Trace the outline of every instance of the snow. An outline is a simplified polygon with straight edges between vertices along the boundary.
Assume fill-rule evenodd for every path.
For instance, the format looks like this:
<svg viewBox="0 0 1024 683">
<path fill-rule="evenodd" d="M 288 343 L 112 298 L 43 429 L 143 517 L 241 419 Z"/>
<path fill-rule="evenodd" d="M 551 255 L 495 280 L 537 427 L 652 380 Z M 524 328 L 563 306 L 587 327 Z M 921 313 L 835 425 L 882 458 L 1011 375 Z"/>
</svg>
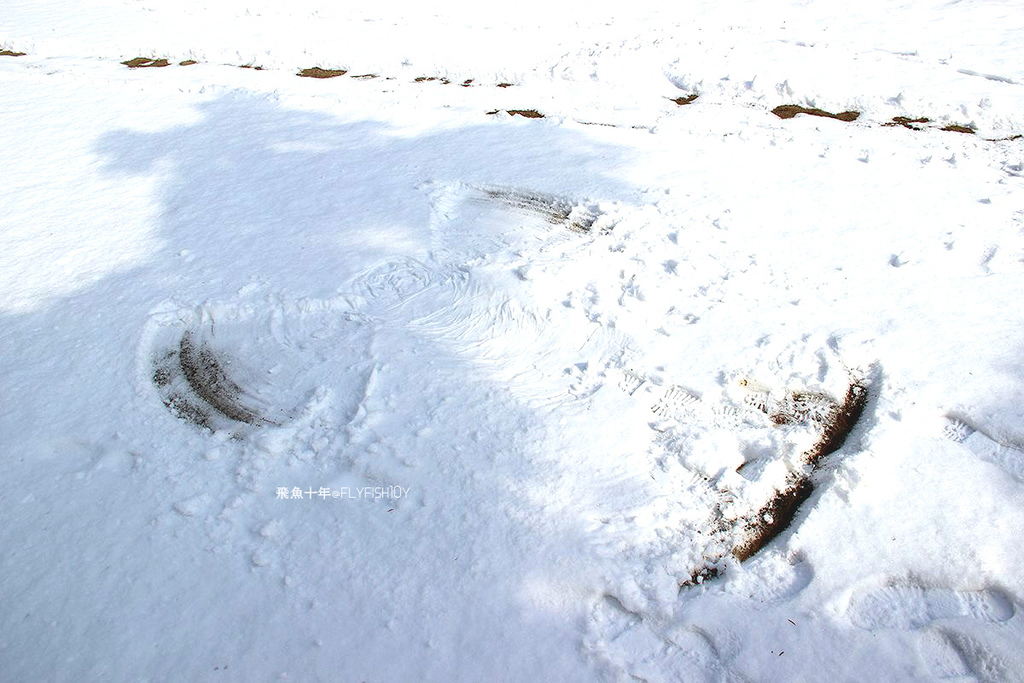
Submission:
<svg viewBox="0 0 1024 683">
<path fill-rule="evenodd" d="M 0 56 L 4 210 L 0 215 L 0 474 L 0 678 L 7 680 L 687 680 L 1024 680 L 1024 550 L 1017 541 L 1024 498 L 1024 316 L 1019 303 L 1024 261 L 1024 13 L 1017 2 L 699 3 L 667 10 L 659 3 L 461 4 L 343 8 L 320 2 L 47 2 L 7 2 L 0 24 Z M 808 495 L 786 529 L 741 563 L 734 554 L 781 511 L 771 503 L 799 481 Z M 836 407 L 862 383 L 868 400 L 844 442 L 814 465 Z M 805 115 L 782 121 L 770 112 L 782 104 L 861 113 L 852 123 Z M 120 63 L 139 56 L 169 59 L 170 67 L 130 69 Z M 300 68 L 348 69 L 338 79 L 297 78 Z M 900 115 L 924 123 L 886 126 Z"/>
</svg>

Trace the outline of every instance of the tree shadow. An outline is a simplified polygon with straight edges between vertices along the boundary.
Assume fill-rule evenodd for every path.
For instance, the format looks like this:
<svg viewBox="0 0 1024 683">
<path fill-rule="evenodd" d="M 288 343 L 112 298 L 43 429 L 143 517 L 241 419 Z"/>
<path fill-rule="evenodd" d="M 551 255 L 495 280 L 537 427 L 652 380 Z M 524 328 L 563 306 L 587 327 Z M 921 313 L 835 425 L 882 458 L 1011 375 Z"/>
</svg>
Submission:
<svg viewBox="0 0 1024 683">
<path fill-rule="evenodd" d="M 527 483 L 545 474 L 516 457 L 526 445 L 544 442 L 530 430 L 545 418 L 499 383 L 456 359 L 443 375 L 405 373 L 414 366 L 365 353 L 372 370 L 365 386 L 358 429 L 342 424 L 319 451 L 297 436 L 282 450 L 259 440 L 259 430 L 227 440 L 175 417 L 160 400 L 150 364 L 154 353 L 147 326 L 157 315 L 228 302 L 238 310 L 308 301 L 342 308 L 353 281 L 378 263 L 432 259 L 431 203 L 423 184 L 451 183 L 528 189 L 564 197 L 630 200 L 637 192 L 615 172 L 627 160 L 624 150 L 597 143 L 579 132 L 537 122 L 491 121 L 414 134 L 379 121 L 344 121 L 323 112 L 285 109 L 272 100 L 231 94 L 198 106 L 196 121 L 154 132 L 126 130 L 104 135 L 95 143 L 104 174 L 132 183 L 151 178 L 159 189 L 153 249 L 131 265 L 24 312 L 3 314 L 9 366 L 23 368 L 17 380 L 37 389 L 6 418 L 22 426 L 13 438 L 24 465 L 12 471 L 11 486 L 84 472 L 108 492 L 83 487 L 45 504 L 47 523 L 38 529 L 26 518 L 15 523 L 14 536 L 31 544 L 42 573 L 13 579 L 6 588 L 36 615 L 16 629 L 30 646 L 18 658 L 7 652 L 5 669 L 27 680 L 176 670 L 194 680 L 230 660 L 233 675 L 254 679 L 308 651 L 313 640 L 346 642 L 345 647 L 321 649 L 308 670 L 324 676 L 411 678 L 434 656 L 427 650 L 393 656 L 431 635 L 446 667 L 432 671 L 469 678 L 502 677 L 509 669 L 559 660 L 577 667 L 575 650 L 566 649 L 564 614 L 519 603 L 520 569 L 559 572 L 535 541 L 540 531 L 572 535 L 578 523 L 506 514 L 524 504 L 504 481 L 515 475 Z M 391 510 L 382 503 L 345 504 L 275 500 L 277 486 L 342 486 L 348 482 L 373 485 L 410 483 L 422 490 Z M 423 337 L 405 337 L 391 319 L 378 333 L 388 348 L 425 358 L 452 352 Z M 293 611 L 316 599 L 330 607 L 300 629 L 309 639 L 281 644 Z M 459 647 L 509 639 L 504 657 L 489 661 Z M 61 613 L 90 614 L 100 605 L 107 617 L 87 629 L 56 620 Z M 165 608 L 178 601 L 196 613 L 194 630 L 181 628 Z M 469 609 L 467 602 L 494 605 L 464 618 L 437 621 L 450 608 Z M 90 545 L 72 573 L 63 560 L 69 545 Z M 388 626 L 364 612 L 374 595 L 392 619 Z M 495 452 L 513 458 L 490 474 L 477 471 Z M 244 632 L 229 643 L 202 638 L 224 628 Z M 438 408 L 461 384 L 474 384 L 475 391 Z M 451 429 L 432 441 L 422 436 L 433 421 Z M 3 620 L 7 633 L 26 610 L 18 608 Z M 504 625 L 517 618 L 531 627 L 510 634 Z M 365 555 L 379 557 L 390 576 L 365 563 Z M 503 416 L 487 430 L 471 429 L 495 413 Z M 70 642 L 78 653 L 73 662 L 61 652 Z M 534 651 L 549 630 L 547 652 Z M 496 397 L 489 406 L 475 400 L 484 395 Z"/>
<path fill-rule="evenodd" d="M 325 113 L 286 110 L 265 99 L 229 96 L 199 106 L 200 122 L 155 133 L 125 131 L 103 136 L 96 145 L 108 173 L 136 176 L 155 172 L 166 176 L 161 190 L 163 209 L 159 233 L 167 246 L 156 259 L 166 259 L 207 290 L 215 283 L 230 287 L 253 275 L 279 277 L 282 286 L 303 286 L 307 291 L 327 289 L 371 259 L 424 254 L 429 248 L 429 204 L 424 193 L 414 191 L 423 183 L 453 181 L 528 188 L 556 193 L 600 194 L 606 200 L 631 196 L 634 190 L 613 176 L 622 152 L 560 127 L 486 123 L 415 135 L 378 121 L 340 122 Z M 176 257 L 184 249 L 193 257 L 184 269 Z"/>
</svg>

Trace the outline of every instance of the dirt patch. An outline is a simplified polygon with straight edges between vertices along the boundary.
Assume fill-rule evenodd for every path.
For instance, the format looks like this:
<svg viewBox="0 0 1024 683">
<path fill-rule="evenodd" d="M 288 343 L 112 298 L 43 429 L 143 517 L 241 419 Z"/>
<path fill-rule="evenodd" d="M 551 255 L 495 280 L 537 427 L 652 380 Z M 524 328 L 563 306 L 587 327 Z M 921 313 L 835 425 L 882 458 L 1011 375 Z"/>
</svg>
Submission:
<svg viewBox="0 0 1024 683">
<path fill-rule="evenodd" d="M 170 62 L 166 59 L 162 58 L 157 59 L 138 57 L 133 59 L 122 62 L 121 63 L 131 68 L 137 68 L 164 67 L 169 66 Z"/>
<path fill-rule="evenodd" d="M 670 100 L 678 105 L 683 106 L 688 105 L 695 101 L 699 97 L 699 93 L 693 93 L 693 94 L 676 98 L 669 98 Z"/>
<path fill-rule="evenodd" d="M 450 80 L 446 78 L 440 77 L 435 77 L 433 76 L 429 77 L 421 76 L 414 79 L 414 82 L 420 83 L 425 82 L 438 82 L 444 85 L 449 84 Z"/>
<path fill-rule="evenodd" d="M 793 118 L 799 114 L 805 114 L 822 117 L 830 118 L 846 122 L 850 122 L 855 120 L 860 116 L 860 112 L 852 111 L 841 112 L 837 114 L 828 112 L 820 109 L 803 107 L 798 105 L 781 105 L 772 110 L 772 113 L 782 119 L 789 119 Z"/>
<path fill-rule="evenodd" d="M 827 395 L 815 392 L 794 391 L 788 395 L 782 405 L 770 411 L 764 410 L 775 425 L 804 424 L 815 426 L 820 430 L 821 435 L 814 445 L 800 456 L 800 464 L 814 471 L 820 468 L 826 458 L 841 448 L 863 414 L 869 394 L 864 380 L 857 378 L 851 380 L 841 404 Z M 767 503 L 754 513 L 747 516 L 740 525 L 741 537 L 731 553 L 741 561 L 749 559 L 790 526 L 801 506 L 813 494 L 814 487 L 808 475 L 794 473 Z"/>
<path fill-rule="evenodd" d="M 353 75 L 352 78 L 361 79 L 374 79 L 379 78 L 377 74 L 368 73 L 368 74 Z"/>
<path fill-rule="evenodd" d="M 882 124 L 883 126 L 888 127 L 902 126 L 911 130 L 920 131 L 928 129 L 934 129 L 938 126 L 932 125 L 932 120 L 926 117 L 912 118 L 901 116 L 896 116 L 889 122 Z M 973 135 L 977 135 L 977 131 L 972 127 L 959 124 L 948 124 L 938 128 L 938 130 Z M 1007 138 L 983 138 L 990 141 L 1014 140 L 1020 137 L 1019 135 Z"/>
<path fill-rule="evenodd" d="M 324 79 L 342 76 L 346 74 L 347 70 L 324 69 L 319 67 L 313 67 L 300 70 L 297 75 L 301 77 Z"/>
<path fill-rule="evenodd" d="M 475 81 L 471 78 L 466 80 L 460 84 L 463 87 L 471 87 L 473 82 Z"/>
<path fill-rule="evenodd" d="M 931 120 L 925 117 L 916 118 L 912 118 L 901 116 L 896 116 L 889 122 L 882 124 L 883 126 L 888 127 L 902 126 L 911 130 L 922 130 L 921 124 L 929 124 Z"/>
<path fill-rule="evenodd" d="M 545 115 L 536 110 L 530 109 L 528 110 L 507 110 L 507 113 L 513 116 L 521 116 L 527 118 L 545 118 Z"/>
<path fill-rule="evenodd" d="M 697 570 L 691 575 L 689 579 L 679 585 L 684 588 L 698 585 L 716 578 L 721 575 L 721 570 L 716 566 L 705 566 Z"/>
<path fill-rule="evenodd" d="M 27 54 L 23 52 L 19 52 L 8 50 L 0 50 L 0 56 L 17 57 L 24 56 Z"/>
<path fill-rule="evenodd" d="M 513 87 L 514 84 L 505 82 L 501 83 L 499 83 L 495 86 L 499 88 L 504 88 Z"/>
<path fill-rule="evenodd" d="M 527 118 L 545 118 L 545 115 L 536 110 L 529 109 L 531 110 L 504 110 L 509 114 L 513 116 L 521 116 Z M 494 115 L 500 113 L 502 110 L 496 110 L 498 109 L 487 112 L 488 115 Z"/>
<path fill-rule="evenodd" d="M 721 508 L 717 507 L 709 521 L 707 535 L 714 543 L 705 553 L 705 563 L 693 571 L 680 585 L 684 587 L 697 585 L 718 576 L 722 570 L 722 561 L 730 554 L 742 563 L 751 558 L 792 525 L 802 506 L 815 491 L 812 474 L 822 467 L 827 457 L 842 447 L 862 416 L 869 398 L 867 378 L 878 371 L 873 367 L 869 373 L 854 372 L 841 402 L 821 392 L 790 391 L 778 405 L 754 404 L 776 425 L 805 425 L 816 429 L 820 435 L 814 445 L 799 457 L 795 468 L 764 504 L 733 521 L 724 518 Z M 732 496 L 729 490 L 723 489 L 719 493 L 726 499 Z"/>
<path fill-rule="evenodd" d="M 804 454 L 804 460 L 815 469 L 819 468 L 824 459 L 838 450 L 844 445 L 847 438 L 861 418 L 867 405 L 869 394 L 866 382 L 860 379 L 855 379 L 850 385 L 842 403 L 824 420 L 822 435 L 813 448 Z"/>
<path fill-rule="evenodd" d="M 974 135 L 976 132 L 975 130 L 969 127 L 957 124 L 951 124 L 941 128 L 942 131 L 956 132 L 961 133 Z"/>
<path fill-rule="evenodd" d="M 748 537 L 733 548 L 732 554 L 742 562 L 749 559 L 790 526 L 801 506 L 813 493 L 814 488 L 809 478 L 792 475 L 790 481 L 760 509 L 746 520 L 744 526 Z"/>
<path fill-rule="evenodd" d="M 190 60 L 186 60 L 179 62 L 179 66 L 190 66 L 199 63 L 195 60 L 188 59 Z"/>
<path fill-rule="evenodd" d="M 239 65 L 239 68 L 245 69 L 249 69 L 253 70 L 260 71 L 264 70 L 264 67 L 255 65 L 248 64 L 246 65 Z"/>
</svg>

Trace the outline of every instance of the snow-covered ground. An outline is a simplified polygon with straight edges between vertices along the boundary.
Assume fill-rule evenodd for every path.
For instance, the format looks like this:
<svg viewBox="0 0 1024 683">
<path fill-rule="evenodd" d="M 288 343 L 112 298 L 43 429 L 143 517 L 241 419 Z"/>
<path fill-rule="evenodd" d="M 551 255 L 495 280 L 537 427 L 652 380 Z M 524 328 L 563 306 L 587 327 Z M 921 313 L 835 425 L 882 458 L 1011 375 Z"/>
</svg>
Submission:
<svg viewBox="0 0 1024 683">
<path fill-rule="evenodd" d="M 1024 5 L 1020 2 L 703 2 L 665 9 L 663 3 L 442 3 L 370 8 L 315 1 L 8 1 L 0 13 L 0 170 L 0 680 L 607 681 L 1024 680 L 1024 306 Z M 846 439 L 821 448 L 850 389 L 866 388 L 866 401 Z M 809 493 L 781 535 L 752 542 L 779 514 L 780 490 Z M 771 114 L 779 104 L 861 114 L 853 121 Z M 297 78 L 301 68 L 348 70 L 332 79 Z M 127 68 L 134 57 L 169 60 L 166 68 Z"/>
</svg>

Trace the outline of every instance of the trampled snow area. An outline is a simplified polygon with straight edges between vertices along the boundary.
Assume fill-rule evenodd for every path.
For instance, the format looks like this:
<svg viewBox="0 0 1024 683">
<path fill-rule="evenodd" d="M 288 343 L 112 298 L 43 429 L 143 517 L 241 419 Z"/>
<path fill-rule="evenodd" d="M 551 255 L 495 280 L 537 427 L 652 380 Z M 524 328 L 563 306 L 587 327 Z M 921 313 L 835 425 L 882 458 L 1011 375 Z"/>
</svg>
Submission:
<svg viewBox="0 0 1024 683">
<path fill-rule="evenodd" d="M 393 8 L 312 1 L 7 1 L 0 12 L 0 169 L 0 681 L 840 681 L 1024 681 L 1024 137 L 1024 5 L 1020 1 L 651 3 L 427 3 Z M 850 116 L 772 115 L 780 104 Z M 310 67 L 348 72 L 326 80 L 297 77 Z M 131 68 L 121 63 L 141 57 L 169 65 Z"/>
</svg>

